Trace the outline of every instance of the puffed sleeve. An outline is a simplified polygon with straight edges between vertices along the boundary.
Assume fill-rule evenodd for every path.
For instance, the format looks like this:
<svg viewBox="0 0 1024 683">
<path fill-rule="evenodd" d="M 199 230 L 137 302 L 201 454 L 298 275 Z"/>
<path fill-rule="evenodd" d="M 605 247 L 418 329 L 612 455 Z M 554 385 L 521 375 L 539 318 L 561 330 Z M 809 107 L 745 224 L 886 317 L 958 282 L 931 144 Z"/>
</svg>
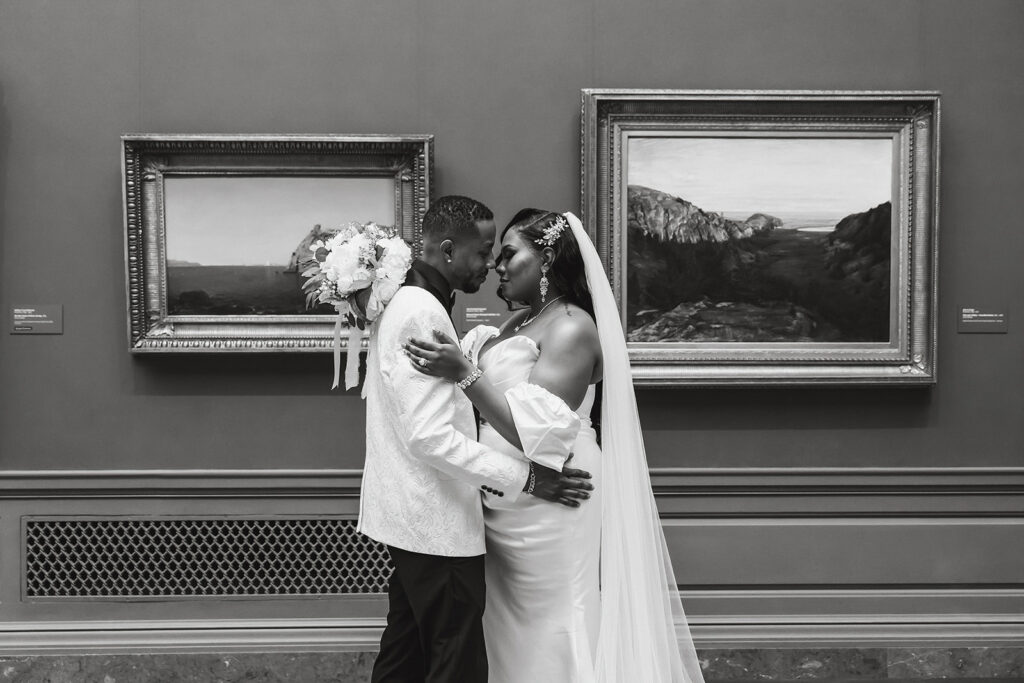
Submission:
<svg viewBox="0 0 1024 683">
<path fill-rule="evenodd" d="M 532 461 L 560 472 L 570 454 L 581 425 L 580 417 L 561 399 L 537 384 L 522 382 L 505 392 L 505 397 L 510 409 L 526 457 Z"/>
<path fill-rule="evenodd" d="M 496 327 L 484 325 L 477 325 L 468 331 L 460 342 L 462 352 L 474 362 L 478 362 L 479 352 L 483 345 L 491 338 L 497 335 L 500 331 Z"/>
</svg>

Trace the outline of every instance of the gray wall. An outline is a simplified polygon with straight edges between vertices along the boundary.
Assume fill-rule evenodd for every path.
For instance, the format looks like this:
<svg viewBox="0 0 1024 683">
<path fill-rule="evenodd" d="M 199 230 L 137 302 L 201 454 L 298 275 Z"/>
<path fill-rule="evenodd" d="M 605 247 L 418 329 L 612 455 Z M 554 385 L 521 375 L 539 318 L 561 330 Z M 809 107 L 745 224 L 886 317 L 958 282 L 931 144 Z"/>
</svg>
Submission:
<svg viewBox="0 0 1024 683">
<path fill-rule="evenodd" d="M 0 336 L 0 467 L 14 469 L 254 467 L 359 467 L 364 407 L 355 396 L 328 393 L 328 357 L 131 358 L 126 347 L 118 138 L 124 132 L 429 132 L 436 135 L 436 191 L 481 197 L 504 219 L 521 205 L 578 208 L 579 90 L 584 87 L 930 89 L 943 91 L 939 360 L 939 383 L 933 390 L 812 388 L 642 390 L 639 397 L 651 461 L 654 466 L 1004 466 L 1024 461 L 1024 371 L 1019 334 L 1024 286 L 1022 231 L 1012 221 L 1023 177 L 1018 163 L 1024 143 L 1018 120 L 1024 98 L 1019 72 L 1024 54 L 1024 7 L 1018 2 L 902 2 L 611 1 L 517 2 L 309 1 L 297 5 L 263 1 L 165 3 L 146 0 L 0 2 L 0 292 L 5 309 L 16 303 L 64 303 L 64 336 Z M 1011 335 L 956 335 L 956 305 L 1004 304 L 1010 312 Z"/>
<path fill-rule="evenodd" d="M 328 355 L 131 357 L 127 350 L 119 156 L 121 133 L 433 133 L 436 137 L 435 194 L 463 193 L 488 201 L 501 221 L 522 205 L 579 208 L 579 102 L 583 87 L 734 89 L 925 89 L 943 92 L 939 291 L 938 385 L 929 389 L 813 387 L 641 389 L 638 393 L 650 461 L 654 467 L 747 468 L 1007 467 L 1024 465 L 1024 366 L 1019 328 L 1024 318 L 1024 233 L 1014 220 L 1023 182 L 1024 135 L 1018 121 L 1024 106 L 1024 2 L 1005 1 L 637 0 L 443 0 L 174 1 L 140 0 L 0 0 L 0 299 L 5 310 L 13 304 L 63 303 L 66 332 L 60 336 L 0 336 L 0 470 L 358 468 L 362 459 L 364 408 L 355 393 L 330 392 Z M 867 484 L 848 480 L 835 490 L 855 519 L 841 522 L 841 544 L 830 531 L 784 524 L 738 528 L 709 523 L 693 533 L 701 562 L 684 570 L 695 584 L 730 583 L 820 584 L 829 573 L 788 569 L 794 555 L 812 553 L 840 584 L 1019 585 L 1024 579 L 985 555 L 1020 540 L 1019 526 L 921 526 L 910 520 L 879 530 L 867 521 L 878 505 L 899 515 L 957 518 L 986 508 L 988 499 L 963 496 L 893 507 L 881 488 L 876 498 L 855 498 Z M 717 513 L 690 500 L 660 499 L 680 519 L 722 517 L 743 508 L 753 518 L 826 515 L 838 497 L 810 504 L 730 497 L 734 484 L 715 485 Z M 1003 306 L 1010 314 L 1008 335 L 957 335 L 954 312 L 959 305 Z M 867 539 L 899 549 L 901 568 L 860 565 L 842 549 Z M 749 544 L 772 557 L 768 578 L 736 570 L 752 559 L 733 550 Z M 966 542 L 974 559 L 937 564 L 927 551 Z M 895 486 L 914 495 L 947 486 L 929 479 Z M 1020 508 L 1016 499 L 989 505 L 995 515 Z M 775 490 L 771 477 L 747 481 L 763 493 Z M 820 482 L 786 482 L 805 492 L 820 490 Z M 984 612 L 967 601 L 958 610 Z"/>
<path fill-rule="evenodd" d="M 161 2 L 117 0 L 80 3 L 67 1 L 0 4 L 0 186 L 3 304 L 63 302 L 67 326 L 63 337 L 0 336 L 0 462 L 4 468 L 269 467 L 359 467 L 363 405 L 353 396 L 328 393 L 328 358 L 137 359 L 127 355 L 117 136 L 126 132 L 429 132 L 437 135 L 436 190 L 480 196 L 505 218 L 520 205 L 578 207 L 579 90 L 584 87 L 935 89 L 943 92 L 939 361 L 939 384 L 933 389 L 701 389 L 640 391 L 641 413 L 654 466 L 993 466 L 1023 463 L 1024 366 L 1019 336 L 956 335 L 955 306 L 992 302 L 1007 306 L 1012 325 L 1024 318 L 1021 299 L 1009 293 L 1024 291 L 1022 231 L 1014 224 L 1024 135 L 1017 124 L 1024 98 L 1019 72 L 1024 54 L 1024 6 L 1017 2 L 605 2 L 415 2 Z"/>
</svg>

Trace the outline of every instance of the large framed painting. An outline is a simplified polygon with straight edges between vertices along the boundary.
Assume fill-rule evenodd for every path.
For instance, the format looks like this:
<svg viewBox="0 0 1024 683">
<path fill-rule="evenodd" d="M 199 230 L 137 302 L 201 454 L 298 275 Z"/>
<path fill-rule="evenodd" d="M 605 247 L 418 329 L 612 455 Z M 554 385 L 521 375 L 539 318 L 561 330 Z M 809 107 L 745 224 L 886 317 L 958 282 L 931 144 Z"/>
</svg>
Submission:
<svg viewBox="0 0 1024 683">
<path fill-rule="evenodd" d="M 931 92 L 583 90 L 582 213 L 602 257 L 619 304 L 637 384 L 773 384 L 777 383 L 930 384 L 935 382 L 939 118 L 939 94 Z"/>
<path fill-rule="evenodd" d="M 312 135 L 125 135 L 122 140 L 125 248 L 130 347 L 133 352 L 230 352 L 321 351 L 331 349 L 336 315 L 329 306 L 307 309 L 301 265 L 311 257 L 308 246 L 320 236 L 354 222 L 394 226 L 411 244 L 419 244 L 421 221 L 431 197 L 432 135 Z"/>
</svg>

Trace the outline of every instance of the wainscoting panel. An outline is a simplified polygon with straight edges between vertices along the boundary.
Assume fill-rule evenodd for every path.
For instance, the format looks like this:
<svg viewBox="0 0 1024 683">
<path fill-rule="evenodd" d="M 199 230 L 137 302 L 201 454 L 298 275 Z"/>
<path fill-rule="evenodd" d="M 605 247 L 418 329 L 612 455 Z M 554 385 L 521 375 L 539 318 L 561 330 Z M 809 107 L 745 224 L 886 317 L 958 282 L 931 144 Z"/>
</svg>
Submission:
<svg viewBox="0 0 1024 683">
<path fill-rule="evenodd" d="M 1024 586 L 1024 517 L 1018 519 L 958 518 L 893 519 L 889 518 L 827 518 L 818 520 L 777 518 L 665 520 L 666 538 L 671 548 L 678 581 L 685 586 L 759 587 L 778 586 L 953 586 L 965 583 L 988 586 Z"/>
<path fill-rule="evenodd" d="M 4 472 L 0 490 L 0 654 L 95 652 L 364 651 L 375 649 L 386 608 L 387 557 L 380 547 L 354 533 L 360 475 L 358 471 L 193 471 L 49 472 Z M 1019 645 L 1024 639 L 1024 471 L 1017 469 L 883 470 L 657 470 L 651 474 L 693 634 L 700 648 Z"/>
</svg>

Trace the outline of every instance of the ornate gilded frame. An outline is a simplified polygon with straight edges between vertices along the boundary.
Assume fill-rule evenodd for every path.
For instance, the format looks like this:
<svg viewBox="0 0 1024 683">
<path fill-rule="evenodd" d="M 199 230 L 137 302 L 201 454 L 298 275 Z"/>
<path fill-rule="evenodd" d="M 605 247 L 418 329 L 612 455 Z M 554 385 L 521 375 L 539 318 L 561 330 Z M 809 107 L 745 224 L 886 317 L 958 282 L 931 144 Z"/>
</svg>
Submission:
<svg viewBox="0 0 1024 683">
<path fill-rule="evenodd" d="M 332 348 L 334 316 L 318 314 L 230 315 L 173 315 L 168 312 L 167 258 L 166 243 L 168 231 L 164 189 L 167 179 L 177 177 L 287 178 L 292 177 L 383 178 L 393 182 L 396 226 L 405 240 L 419 244 L 422 217 L 431 199 L 433 135 L 140 135 L 121 136 L 129 347 L 132 353 L 197 352 L 314 352 Z"/>
<path fill-rule="evenodd" d="M 790 91 L 703 91 L 586 89 L 582 91 L 582 218 L 600 252 L 626 324 L 627 151 L 630 137 L 656 135 L 768 137 L 890 138 L 893 148 L 889 341 L 885 342 L 734 342 L 708 341 L 628 342 L 636 384 L 649 385 L 873 384 L 926 385 L 936 382 L 936 291 L 939 160 L 939 92 Z"/>
</svg>

